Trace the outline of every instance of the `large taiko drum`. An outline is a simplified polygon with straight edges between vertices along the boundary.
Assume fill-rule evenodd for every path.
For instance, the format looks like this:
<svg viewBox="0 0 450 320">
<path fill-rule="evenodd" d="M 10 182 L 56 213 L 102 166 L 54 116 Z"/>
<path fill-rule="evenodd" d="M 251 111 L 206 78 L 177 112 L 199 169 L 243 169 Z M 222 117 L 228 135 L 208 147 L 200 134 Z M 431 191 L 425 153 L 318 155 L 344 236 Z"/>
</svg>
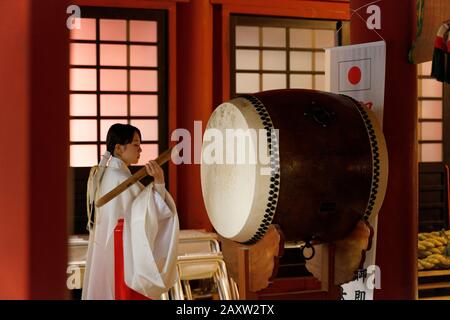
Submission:
<svg viewBox="0 0 450 320">
<path fill-rule="evenodd" d="M 211 116 L 205 131 L 202 150 L 201 178 L 203 197 L 209 218 L 215 229 L 221 236 L 241 243 L 252 244 L 259 240 L 266 232 L 270 224 L 278 224 L 286 241 L 309 241 L 330 242 L 345 237 L 355 226 L 358 221 L 377 214 L 383 201 L 386 189 L 388 164 L 385 140 L 374 113 L 358 102 L 347 96 L 311 90 L 292 89 L 268 91 L 238 97 L 217 107 Z"/>
</svg>

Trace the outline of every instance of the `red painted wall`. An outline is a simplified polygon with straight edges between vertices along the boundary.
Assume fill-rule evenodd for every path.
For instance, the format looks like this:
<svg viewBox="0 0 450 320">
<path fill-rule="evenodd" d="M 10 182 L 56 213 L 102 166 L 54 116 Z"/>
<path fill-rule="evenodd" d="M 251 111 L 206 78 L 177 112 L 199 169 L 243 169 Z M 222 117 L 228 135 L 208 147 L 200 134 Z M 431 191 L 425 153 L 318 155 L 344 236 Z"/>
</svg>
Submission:
<svg viewBox="0 0 450 320">
<path fill-rule="evenodd" d="M 387 143 L 389 158 L 389 177 L 387 191 L 383 206 L 379 214 L 377 249 L 377 262 L 381 270 L 381 290 L 375 290 L 375 299 L 415 299 L 417 288 L 417 228 L 418 206 L 418 176 L 416 128 L 417 124 L 417 83 L 416 66 L 408 63 L 408 54 L 415 31 L 415 0 L 403 0 L 401 1 L 382 1 L 376 4 L 381 8 L 381 30 L 376 30 L 386 40 L 387 46 L 384 117 L 383 127 Z M 365 23 L 355 14 L 351 21 L 351 40 L 353 44 L 382 40 L 376 33 L 366 28 Z M 371 2 L 371 0 L 352 0 L 352 9 L 356 9 Z M 364 18 L 369 17 L 364 8 L 357 12 Z"/>
<path fill-rule="evenodd" d="M 0 239 L 0 299 L 58 299 L 66 297 L 65 281 L 66 277 L 67 226 L 68 112 L 68 52 L 66 20 L 66 1 L 56 0 L 43 2 L 25 0 L 0 2 L 0 11 L 3 15 L 0 31 L 1 40 L 7 50 L 0 50 L 0 100 L 2 104 L 0 111 L 2 123 L 0 133 L 3 148 L 0 164 L 3 171 L 0 187 L 1 226 Z"/>
<path fill-rule="evenodd" d="M 2 142 L 2 150 L 0 158 L 0 165 L 2 172 L 0 183 L 0 217 L 1 221 L 0 242 L 0 299 L 19 299 L 28 297 L 29 267 L 29 236 L 28 231 L 29 219 L 28 186 L 29 174 L 28 159 L 29 155 L 28 120 L 29 99 L 28 94 L 28 66 L 27 61 L 29 44 L 28 37 L 30 5 L 28 1 L 1 1 L 0 6 L 0 12 L 4 13 L 0 27 L 0 40 L 4 47 L 10 50 L 0 50 L 0 99 L 1 103 L 0 112 L 0 138 Z"/>
</svg>

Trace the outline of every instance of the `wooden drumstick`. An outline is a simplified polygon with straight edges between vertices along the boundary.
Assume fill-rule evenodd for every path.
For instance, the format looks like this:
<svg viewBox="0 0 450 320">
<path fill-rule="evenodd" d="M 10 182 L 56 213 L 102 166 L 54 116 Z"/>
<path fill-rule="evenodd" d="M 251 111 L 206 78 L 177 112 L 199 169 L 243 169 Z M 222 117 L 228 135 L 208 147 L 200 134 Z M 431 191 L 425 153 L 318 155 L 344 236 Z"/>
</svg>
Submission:
<svg viewBox="0 0 450 320">
<path fill-rule="evenodd" d="M 100 207 L 107 203 L 125 190 L 129 187 L 135 183 L 148 175 L 145 166 L 139 170 L 134 174 L 126 180 L 109 192 L 95 202 L 96 207 Z M 165 151 L 160 155 L 155 160 L 160 166 L 167 162 L 170 158 L 173 147 Z"/>
</svg>

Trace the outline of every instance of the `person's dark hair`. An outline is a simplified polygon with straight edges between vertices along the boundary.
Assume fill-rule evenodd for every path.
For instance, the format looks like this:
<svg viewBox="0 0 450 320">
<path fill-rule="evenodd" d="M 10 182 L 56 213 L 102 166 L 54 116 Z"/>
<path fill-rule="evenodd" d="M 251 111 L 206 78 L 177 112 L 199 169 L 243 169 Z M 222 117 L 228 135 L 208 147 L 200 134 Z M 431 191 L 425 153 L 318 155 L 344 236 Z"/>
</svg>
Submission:
<svg viewBox="0 0 450 320">
<path fill-rule="evenodd" d="M 113 156 L 114 154 L 115 145 L 118 144 L 123 145 L 132 143 L 135 131 L 139 136 L 141 140 L 141 134 L 139 129 L 131 125 L 127 124 L 120 124 L 118 123 L 111 126 L 108 131 L 106 139 L 107 152 L 108 150 Z"/>
</svg>

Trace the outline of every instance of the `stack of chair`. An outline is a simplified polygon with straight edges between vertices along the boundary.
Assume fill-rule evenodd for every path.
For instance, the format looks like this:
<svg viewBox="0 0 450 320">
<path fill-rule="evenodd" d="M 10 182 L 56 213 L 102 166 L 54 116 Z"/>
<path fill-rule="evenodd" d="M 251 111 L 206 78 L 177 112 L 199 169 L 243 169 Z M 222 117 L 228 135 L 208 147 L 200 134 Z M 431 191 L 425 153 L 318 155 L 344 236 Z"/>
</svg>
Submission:
<svg viewBox="0 0 450 320">
<path fill-rule="evenodd" d="M 208 298 L 213 299 L 216 287 L 219 300 L 226 300 L 239 299 L 236 283 L 230 284 L 226 267 L 217 238 L 217 234 L 207 232 L 200 230 L 181 230 L 179 240 L 179 252 L 177 264 L 177 269 L 179 276 L 179 282 L 166 294 L 161 297 L 162 299 L 187 300 L 193 300 L 205 298 L 205 296 L 196 295 L 191 288 L 191 282 L 196 280 L 200 283 L 206 280 L 212 280 L 214 284 L 214 290 L 210 290 Z"/>
<path fill-rule="evenodd" d="M 85 269 L 87 252 L 88 244 L 88 236 L 84 235 L 75 235 L 69 237 L 68 244 L 68 263 L 66 272 L 69 276 L 66 282 L 68 290 L 81 290 L 82 288 L 83 281 Z"/>
</svg>

